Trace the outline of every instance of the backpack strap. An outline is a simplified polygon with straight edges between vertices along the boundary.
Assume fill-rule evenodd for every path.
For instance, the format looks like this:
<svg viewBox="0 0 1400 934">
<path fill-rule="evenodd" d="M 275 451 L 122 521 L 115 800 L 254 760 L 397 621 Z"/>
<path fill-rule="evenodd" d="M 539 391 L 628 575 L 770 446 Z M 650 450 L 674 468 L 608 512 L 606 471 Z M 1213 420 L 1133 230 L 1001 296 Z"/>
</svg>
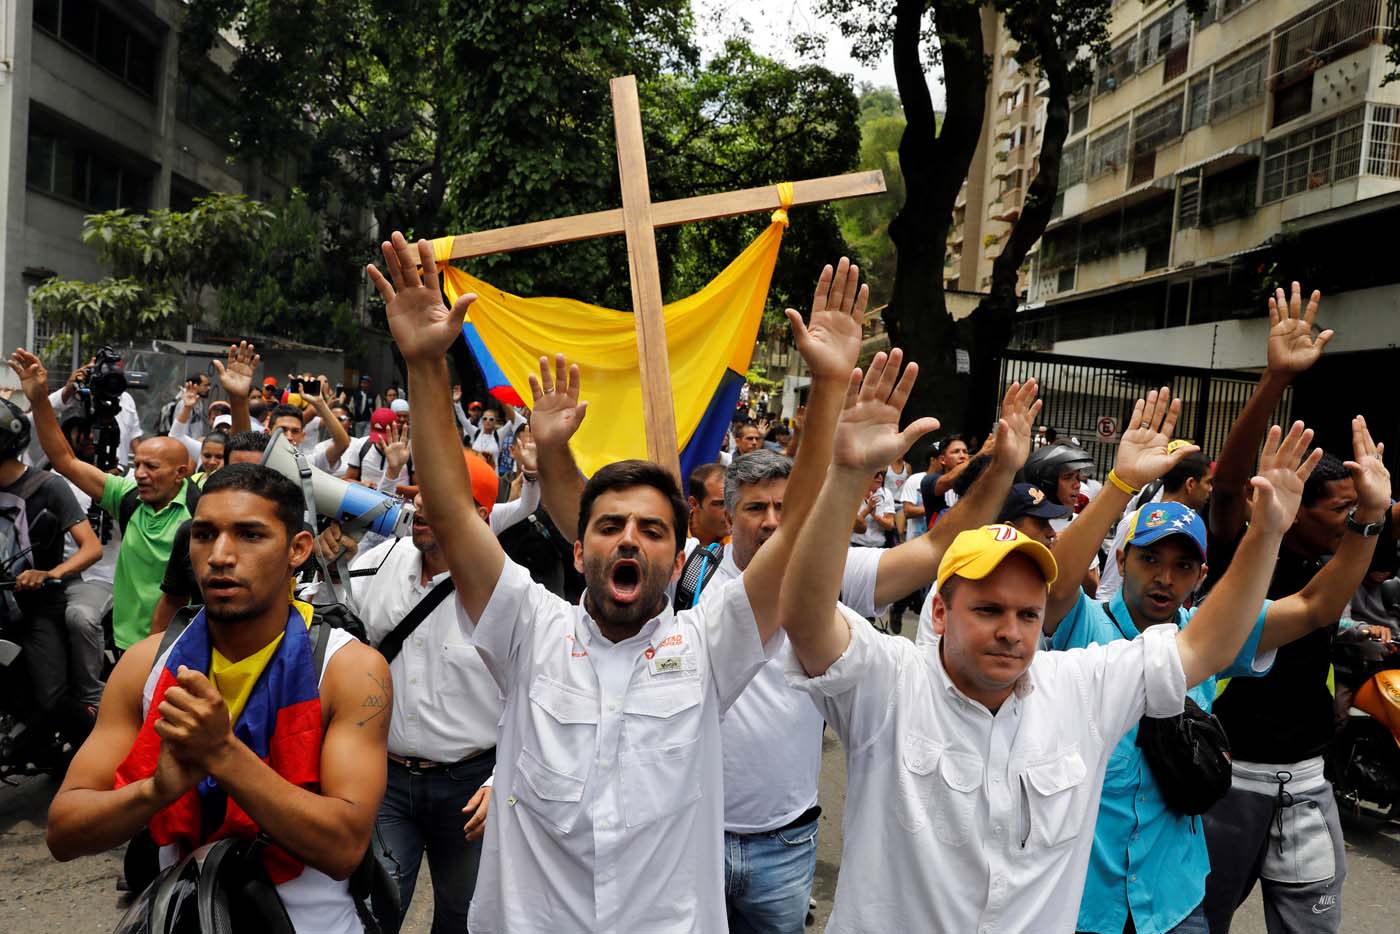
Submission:
<svg viewBox="0 0 1400 934">
<path fill-rule="evenodd" d="M 677 586 L 673 609 L 680 611 L 694 607 L 704 587 L 714 575 L 723 557 L 723 546 L 717 542 L 694 550 L 685 562 Z"/>
<path fill-rule="evenodd" d="M 178 638 L 189 626 L 202 607 L 194 605 L 188 605 L 177 610 L 163 633 L 152 664 L 153 669 L 170 649 Z"/>
</svg>

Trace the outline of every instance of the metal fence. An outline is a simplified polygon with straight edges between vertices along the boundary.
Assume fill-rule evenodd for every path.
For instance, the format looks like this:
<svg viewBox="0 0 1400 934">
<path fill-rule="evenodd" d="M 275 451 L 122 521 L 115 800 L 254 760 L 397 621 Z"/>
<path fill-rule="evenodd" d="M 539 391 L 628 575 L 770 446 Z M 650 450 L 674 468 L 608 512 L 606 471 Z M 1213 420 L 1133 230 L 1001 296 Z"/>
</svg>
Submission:
<svg viewBox="0 0 1400 934">
<path fill-rule="evenodd" d="M 1031 377 L 1038 379 L 1043 406 L 1038 423 L 1054 430 L 1062 442 L 1074 437 L 1094 459 L 1101 480 L 1113 464 L 1119 438 L 1137 399 L 1162 386 L 1169 386 L 1173 397 L 1182 399 L 1182 412 L 1175 435 L 1195 442 L 1212 461 L 1218 456 L 1231 426 L 1253 392 L 1259 376 L 1250 372 L 1169 366 L 1042 353 L 1013 351 L 1004 354 L 1001 363 L 1001 392 L 1013 381 L 1022 382 Z M 1271 423 L 1286 424 L 1292 409 L 1292 388 L 1288 388 L 1272 417 Z"/>
</svg>

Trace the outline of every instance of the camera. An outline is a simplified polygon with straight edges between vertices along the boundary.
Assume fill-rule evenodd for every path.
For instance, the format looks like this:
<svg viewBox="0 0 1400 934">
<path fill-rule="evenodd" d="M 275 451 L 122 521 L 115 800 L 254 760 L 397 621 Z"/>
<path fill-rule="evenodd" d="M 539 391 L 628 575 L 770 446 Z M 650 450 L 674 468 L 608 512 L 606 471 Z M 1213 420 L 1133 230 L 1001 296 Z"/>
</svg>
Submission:
<svg viewBox="0 0 1400 934">
<path fill-rule="evenodd" d="M 128 387 L 128 378 L 122 367 L 122 358 L 109 346 L 103 346 L 96 353 L 92 364 L 79 376 L 77 389 L 84 417 L 92 421 L 97 466 L 105 471 L 117 466 L 120 433 L 115 419 L 121 410 L 121 397 Z"/>
</svg>

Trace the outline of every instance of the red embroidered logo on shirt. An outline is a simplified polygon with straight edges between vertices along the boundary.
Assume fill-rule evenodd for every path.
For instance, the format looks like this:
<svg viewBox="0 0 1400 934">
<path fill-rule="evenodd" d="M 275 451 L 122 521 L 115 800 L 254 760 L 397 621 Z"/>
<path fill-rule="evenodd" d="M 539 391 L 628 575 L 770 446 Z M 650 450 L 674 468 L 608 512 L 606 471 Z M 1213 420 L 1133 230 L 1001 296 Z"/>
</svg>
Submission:
<svg viewBox="0 0 1400 934">
<path fill-rule="evenodd" d="M 683 636 L 680 634 L 674 634 L 663 639 L 657 646 L 659 648 L 664 648 L 670 646 L 683 644 Z"/>
<path fill-rule="evenodd" d="M 656 650 L 654 647 L 648 646 L 644 653 L 646 659 L 650 660 L 654 658 L 656 654 Z"/>
</svg>

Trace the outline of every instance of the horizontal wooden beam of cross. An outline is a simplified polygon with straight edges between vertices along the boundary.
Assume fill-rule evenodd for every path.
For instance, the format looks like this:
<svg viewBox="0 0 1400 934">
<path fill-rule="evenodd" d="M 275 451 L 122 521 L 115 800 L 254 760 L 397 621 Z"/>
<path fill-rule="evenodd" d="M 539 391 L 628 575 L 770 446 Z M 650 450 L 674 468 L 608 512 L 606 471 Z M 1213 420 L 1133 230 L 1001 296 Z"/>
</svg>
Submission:
<svg viewBox="0 0 1400 934">
<path fill-rule="evenodd" d="M 625 233 L 623 209 L 606 210 L 455 236 L 451 259 L 462 259 L 560 244 Z M 780 207 L 776 186 L 772 185 L 655 203 L 650 206 L 652 224 L 658 228 L 774 210 Z M 882 194 L 887 190 L 883 173 L 876 170 L 793 182 L 795 206 Z"/>
<path fill-rule="evenodd" d="M 783 208 L 777 186 L 773 185 L 657 203 L 651 202 L 639 102 L 634 76 L 623 76 L 610 81 L 622 202 L 621 208 L 454 236 L 449 259 L 456 260 L 625 234 L 637 337 L 639 378 L 642 391 L 645 439 L 649 458 L 669 469 L 681 482 L 663 310 L 660 274 L 654 239 L 654 229 Z M 881 194 L 887 191 L 882 171 L 872 171 L 793 182 L 793 206 Z"/>
</svg>

